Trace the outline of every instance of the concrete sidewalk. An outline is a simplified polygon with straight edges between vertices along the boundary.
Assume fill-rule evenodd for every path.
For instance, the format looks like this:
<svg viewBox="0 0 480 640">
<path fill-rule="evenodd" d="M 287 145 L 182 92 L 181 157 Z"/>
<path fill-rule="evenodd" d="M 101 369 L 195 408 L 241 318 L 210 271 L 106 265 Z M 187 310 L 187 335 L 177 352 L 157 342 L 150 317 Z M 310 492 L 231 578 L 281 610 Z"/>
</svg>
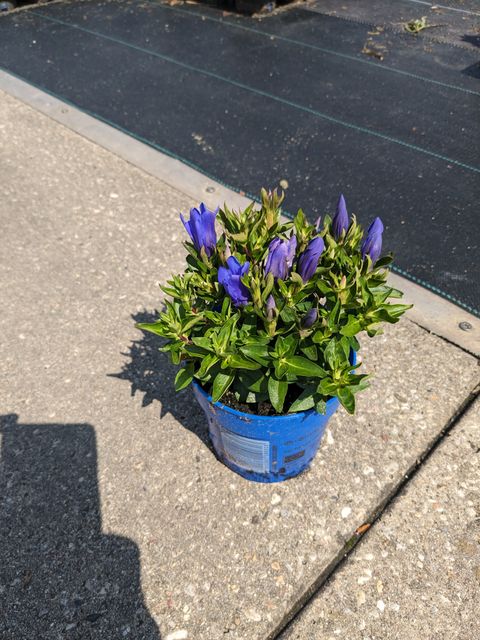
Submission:
<svg viewBox="0 0 480 640">
<path fill-rule="evenodd" d="M 468 640 L 480 637 L 478 606 L 480 583 L 480 401 L 477 401 L 420 471 L 405 492 L 365 538 L 342 568 L 282 636 L 280 640 L 375 638 L 386 640 L 409 640 L 413 638 L 428 638 Z"/>
<path fill-rule="evenodd" d="M 210 640 L 225 637 L 246 640 L 273 638 L 352 547 L 358 527 L 373 520 L 473 396 L 480 379 L 477 359 L 407 320 L 362 344 L 362 359 L 375 377 L 372 387 L 360 398 L 356 417 L 339 412 L 333 419 L 311 472 L 277 486 L 256 485 L 237 477 L 216 460 L 208 444 L 205 421 L 189 390 L 175 396 L 173 389 L 174 370 L 157 350 L 156 341 L 135 331 L 134 321 L 151 315 L 161 302 L 156 282 L 184 268 L 183 231 L 177 215 L 196 203 L 190 198 L 5 94 L 0 92 L 0 154 L 2 166 L 2 248 L 0 262 L 0 396 L 2 400 L 2 446 L 0 478 L 2 546 L 0 635 L 4 638 L 128 638 Z M 410 515 L 399 499 L 392 508 L 398 523 Z M 452 447 L 452 459 L 463 451 Z"/>
</svg>

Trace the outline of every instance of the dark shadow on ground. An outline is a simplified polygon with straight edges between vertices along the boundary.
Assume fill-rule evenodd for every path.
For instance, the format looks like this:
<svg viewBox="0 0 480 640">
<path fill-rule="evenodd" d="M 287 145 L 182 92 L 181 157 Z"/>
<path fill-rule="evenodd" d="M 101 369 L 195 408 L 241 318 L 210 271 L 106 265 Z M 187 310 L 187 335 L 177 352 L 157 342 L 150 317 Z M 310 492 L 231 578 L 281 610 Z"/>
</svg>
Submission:
<svg viewBox="0 0 480 640">
<path fill-rule="evenodd" d="M 470 34 L 466 34 L 462 37 L 462 41 L 470 44 L 476 47 L 480 47 L 480 35 Z"/>
<path fill-rule="evenodd" d="M 478 79 L 480 79 L 480 61 L 463 69 L 462 74 Z M 476 47 L 480 47 L 480 35 L 475 35 L 467 34 L 463 36 L 462 40 Z"/>
<path fill-rule="evenodd" d="M 462 74 L 478 79 L 480 79 L 480 62 L 478 62 L 462 70 Z"/>
<path fill-rule="evenodd" d="M 207 422 L 203 413 L 194 398 L 190 387 L 176 394 L 174 387 L 174 382 L 178 367 L 172 365 L 168 354 L 158 351 L 164 343 L 162 338 L 149 332 L 141 332 L 139 339 L 132 342 L 128 352 L 123 353 L 129 360 L 122 366 L 122 372 L 108 375 L 131 382 L 131 396 L 138 392 L 143 393 L 142 405 L 147 406 L 157 400 L 160 404 L 160 413 L 161 417 L 169 413 L 186 428 L 197 435 L 208 448 L 212 449 L 208 433 Z M 131 316 L 134 323 L 155 321 L 158 316 L 156 312 L 145 311 Z"/>
<path fill-rule="evenodd" d="M 139 640 L 160 640 L 159 630 L 144 604 L 140 581 L 140 561 L 138 547 L 132 540 L 102 533 L 97 476 L 97 454 L 94 428 L 87 424 L 19 424 L 17 415 L 0 416 L 1 457 L 0 457 L 0 637 L 4 640 L 105 640 L 127 638 Z"/>
</svg>

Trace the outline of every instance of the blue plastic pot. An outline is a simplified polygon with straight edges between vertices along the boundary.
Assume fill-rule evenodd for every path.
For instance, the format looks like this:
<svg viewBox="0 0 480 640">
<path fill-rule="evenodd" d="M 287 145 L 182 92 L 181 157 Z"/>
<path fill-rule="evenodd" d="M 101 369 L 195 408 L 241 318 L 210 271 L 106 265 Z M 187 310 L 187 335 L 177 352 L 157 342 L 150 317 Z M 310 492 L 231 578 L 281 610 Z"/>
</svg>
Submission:
<svg viewBox="0 0 480 640">
<path fill-rule="evenodd" d="M 194 393 L 208 420 L 210 438 L 218 458 L 228 467 L 246 479 L 266 483 L 279 482 L 296 476 L 308 468 L 316 453 L 328 422 L 339 406 L 337 397 L 327 401 L 326 413 L 322 416 L 313 410 L 278 416 L 262 416 L 240 412 L 225 405 L 220 402 L 212 403 L 211 398 L 197 383 L 193 383 Z M 352 354 L 352 365 L 357 360 Z"/>
</svg>

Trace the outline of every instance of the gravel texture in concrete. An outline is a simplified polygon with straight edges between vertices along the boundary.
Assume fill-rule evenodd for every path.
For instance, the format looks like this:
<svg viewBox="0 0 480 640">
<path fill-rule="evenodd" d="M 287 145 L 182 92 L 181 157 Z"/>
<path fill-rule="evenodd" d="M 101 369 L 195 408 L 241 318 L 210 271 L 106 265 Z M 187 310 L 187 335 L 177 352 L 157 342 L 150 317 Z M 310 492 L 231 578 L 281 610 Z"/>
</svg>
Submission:
<svg viewBox="0 0 480 640">
<path fill-rule="evenodd" d="M 343 567 L 282 636 L 281 640 L 314 640 L 353 639 L 409 640 L 413 638 L 436 638 L 440 640 L 473 640 L 480 637 L 480 623 L 478 612 L 480 585 L 480 400 L 477 400 L 415 477 L 403 495 L 391 506 L 371 532 L 363 540 Z"/>
<path fill-rule="evenodd" d="M 115 638 L 211 640 L 224 637 L 248 640 L 267 638 L 333 561 L 341 555 L 353 532 L 371 516 L 439 433 L 480 380 L 476 359 L 407 321 L 387 329 L 384 335 L 364 343 L 361 357 L 376 379 L 360 400 L 355 418 L 341 411 L 332 419 L 312 470 L 297 479 L 275 486 L 252 484 L 236 476 L 217 461 L 208 444 L 205 419 L 189 391 L 173 394 L 174 369 L 157 349 L 157 341 L 136 331 L 133 321 L 148 318 L 161 303 L 157 282 L 184 268 L 184 253 L 180 243 L 185 234 L 177 215 L 194 204 L 187 197 L 0 92 L 0 152 L 2 168 L 2 248 L 0 260 L 0 394 L 2 405 L 0 492 L 2 564 L 0 568 L 0 634 L 2 639 Z"/>
</svg>

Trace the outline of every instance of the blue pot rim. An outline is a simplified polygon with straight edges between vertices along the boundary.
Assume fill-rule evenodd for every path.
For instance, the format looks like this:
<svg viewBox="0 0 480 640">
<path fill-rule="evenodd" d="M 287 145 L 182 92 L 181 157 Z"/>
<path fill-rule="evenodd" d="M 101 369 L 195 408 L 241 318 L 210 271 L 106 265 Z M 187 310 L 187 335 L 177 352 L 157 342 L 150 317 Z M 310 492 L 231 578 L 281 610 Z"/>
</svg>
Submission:
<svg viewBox="0 0 480 640">
<path fill-rule="evenodd" d="M 293 416 L 300 418 L 316 413 L 314 408 L 308 410 L 280 415 L 274 415 L 264 416 L 257 414 L 250 414 L 236 410 L 218 401 L 214 403 L 212 401 L 212 396 L 207 394 L 207 392 L 201 387 L 199 383 L 194 380 L 192 384 L 205 399 L 213 406 L 234 415 L 242 418 L 246 417 L 248 420 L 252 420 L 252 416 L 260 418 L 271 419 L 278 421 L 283 420 L 292 420 Z M 351 349 L 350 358 L 351 364 L 355 365 L 357 362 L 356 352 Z M 332 406 L 338 400 L 336 396 L 330 398 L 326 403 L 327 408 Z"/>
<path fill-rule="evenodd" d="M 200 394 L 201 393 L 211 405 L 222 410 L 242 418 L 245 417 L 250 420 L 254 417 L 268 419 L 272 419 L 277 421 L 284 420 L 291 420 L 294 416 L 299 418 L 316 413 L 313 408 L 305 411 L 294 412 L 281 415 L 263 415 L 247 413 L 236 410 L 218 401 L 214 403 L 212 401 L 212 396 L 207 394 L 205 391 L 197 382 L 193 381 L 193 384 Z M 332 405 L 337 399 L 336 397 L 331 397 L 326 403 L 327 407 Z"/>
</svg>

